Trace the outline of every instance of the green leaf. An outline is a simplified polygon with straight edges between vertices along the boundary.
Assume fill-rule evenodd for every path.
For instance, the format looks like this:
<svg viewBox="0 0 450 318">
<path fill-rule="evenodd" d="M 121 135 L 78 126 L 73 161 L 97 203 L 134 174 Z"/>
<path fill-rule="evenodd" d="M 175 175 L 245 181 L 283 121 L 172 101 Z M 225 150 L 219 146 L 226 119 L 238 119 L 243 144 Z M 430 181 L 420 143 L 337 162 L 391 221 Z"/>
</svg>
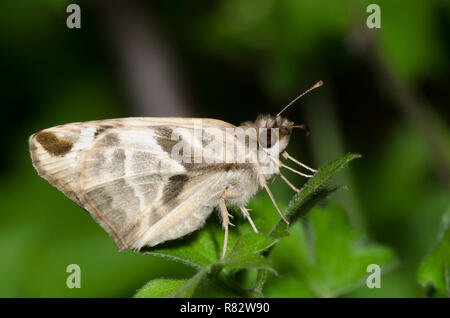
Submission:
<svg viewBox="0 0 450 318">
<path fill-rule="evenodd" d="M 431 287 L 445 294 L 450 298 L 450 206 L 443 215 L 442 224 L 442 228 L 440 232 L 436 246 L 422 263 L 419 268 L 418 275 L 418 280 L 421 285 L 425 287 Z"/>
<path fill-rule="evenodd" d="M 188 298 L 192 297 L 195 291 L 206 277 L 209 273 L 211 268 L 209 265 L 203 268 L 189 280 L 160 279 L 156 279 L 149 282 L 145 285 L 135 294 L 134 298 L 159 298 L 163 297 L 174 298 Z"/>
<path fill-rule="evenodd" d="M 264 291 L 265 297 L 276 298 L 311 298 L 316 296 L 309 288 L 305 281 L 298 277 L 297 275 L 287 274 L 279 277 L 275 277 L 267 286 Z"/>
<path fill-rule="evenodd" d="M 316 203 L 336 190 L 336 188 L 328 189 L 321 188 L 325 182 L 329 180 L 332 176 L 345 167 L 348 163 L 357 158 L 362 156 L 358 154 L 347 154 L 346 156 L 328 163 L 315 173 L 313 177 L 308 180 L 298 193 L 294 195 L 284 213 L 285 217 L 292 223 L 298 216 L 306 214 Z M 279 238 L 287 235 L 288 225 L 283 220 L 279 220 L 275 226 L 270 232 L 269 235 L 275 238 Z"/>
<path fill-rule="evenodd" d="M 290 242 L 288 237 L 275 246 L 271 256 L 276 268 L 289 267 L 317 297 L 335 297 L 348 292 L 364 284 L 369 274 L 366 272 L 368 265 L 373 264 L 380 265 L 382 274 L 393 267 L 396 260 L 395 255 L 391 249 L 383 246 L 367 242 L 364 233 L 354 229 L 350 226 L 346 212 L 341 206 L 332 204 L 326 207 L 316 207 L 312 209 L 305 224 L 299 227 L 300 233 L 295 238 L 296 242 Z"/>
<path fill-rule="evenodd" d="M 248 233 L 240 236 L 231 250 L 226 256 L 224 260 L 219 263 L 230 268 L 264 268 L 272 271 L 273 269 L 267 259 L 260 255 L 259 253 L 267 249 L 271 246 L 276 243 L 276 240 L 260 233 Z"/>
<path fill-rule="evenodd" d="M 215 222 L 208 222 L 205 228 L 188 236 L 182 240 L 168 242 L 156 247 L 146 249 L 145 252 L 151 255 L 167 258 L 193 266 L 199 269 L 198 273 L 188 280 L 174 282 L 165 280 L 151 281 L 137 295 L 153 295 L 149 290 L 153 288 L 157 282 L 160 286 L 167 285 L 167 291 L 163 296 L 168 297 L 192 297 L 203 281 L 208 276 L 209 285 L 213 286 L 222 283 L 224 288 L 237 295 L 246 295 L 247 297 L 262 296 L 262 287 L 269 271 L 275 272 L 268 258 L 260 254 L 269 249 L 283 236 L 288 232 L 284 223 L 278 222 L 269 235 L 258 233 L 246 233 L 236 239 L 236 231 L 230 232 L 228 246 L 233 246 L 226 255 L 224 260 L 218 261 L 223 241 L 223 232 Z M 300 215 L 299 211 L 307 212 L 315 203 L 332 193 L 336 188 L 329 189 L 321 187 L 330 177 L 360 155 L 350 154 L 328 164 L 321 169 L 304 185 L 299 193 L 294 196 L 285 212 L 288 219 L 292 222 Z M 236 285 L 234 277 L 238 270 L 252 268 L 260 269 L 257 278 L 257 283 L 253 289 L 245 290 Z"/>
<path fill-rule="evenodd" d="M 346 156 L 328 163 L 316 172 L 312 178 L 308 180 L 298 193 L 293 196 L 285 210 L 284 214 L 290 223 L 292 223 L 298 218 L 305 215 L 314 205 L 334 192 L 338 188 L 327 188 L 323 187 L 324 183 L 330 179 L 335 174 L 346 166 L 349 162 L 362 156 L 358 154 L 347 154 Z M 269 236 L 273 238 L 281 238 L 288 235 L 288 226 L 284 221 L 280 219 L 269 233 Z M 264 285 L 268 274 L 266 270 L 260 270 L 255 284 L 254 289 L 258 291 L 262 291 Z M 288 255 L 290 256 L 289 250 Z"/>
<path fill-rule="evenodd" d="M 147 248 L 143 249 L 144 252 L 154 256 L 168 258 L 197 268 L 201 268 L 207 266 L 216 261 L 219 257 L 219 244 L 216 239 L 214 232 L 218 230 L 209 222 L 202 230 L 195 232 L 188 236 L 180 240 L 170 241 L 152 248 Z"/>
<path fill-rule="evenodd" d="M 188 280 L 161 279 L 156 279 L 149 282 L 140 289 L 134 296 L 134 298 L 157 298 L 168 297 L 173 294 L 188 282 Z"/>
<path fill-rule="evenodd" d="M 203 268 L 189 280 L 186 284 L 182 286 L 172 294 L 171 293 L 170 297 L 183 298 L 188 298 L 192 297 L 195 291 L 200 285 L 200 284 L 206 277 L 209 273 L 212 267 L 208 266 Z"/>
</svg>

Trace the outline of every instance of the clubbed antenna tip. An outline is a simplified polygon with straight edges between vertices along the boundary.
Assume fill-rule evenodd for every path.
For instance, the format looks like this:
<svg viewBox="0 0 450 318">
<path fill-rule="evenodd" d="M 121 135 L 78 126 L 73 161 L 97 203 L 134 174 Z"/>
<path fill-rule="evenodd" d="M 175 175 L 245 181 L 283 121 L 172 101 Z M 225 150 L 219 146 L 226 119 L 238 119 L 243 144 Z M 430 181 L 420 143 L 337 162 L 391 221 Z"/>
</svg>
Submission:
<svg viewBox="0 0 450 318">
<path fill-rule="evenodd" d="M 311 87 L 304 92 L 298 96 L 287 105 L 278 113 L 276 117 L 280 116 L 284 111 L 288 108 L 300 98 L 311 91 L 317 88 L 322 86 L 324 81 L 320 80 Z"/>
</svg>

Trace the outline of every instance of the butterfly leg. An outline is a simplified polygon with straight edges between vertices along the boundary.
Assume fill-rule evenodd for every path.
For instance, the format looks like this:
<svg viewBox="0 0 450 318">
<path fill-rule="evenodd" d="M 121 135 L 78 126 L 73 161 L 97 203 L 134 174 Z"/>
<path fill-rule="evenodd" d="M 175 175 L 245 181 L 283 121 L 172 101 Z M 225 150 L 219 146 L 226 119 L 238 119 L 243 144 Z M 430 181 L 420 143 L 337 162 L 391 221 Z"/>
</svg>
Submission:
<svg viewBox="0 0 450 318">
<path fill-rule="evenodd" d="M 222 196 L 224 200 L 228 200 L 238 198 L 242 196 L 242 193 L 240 192 L 235 192 L 231 193 L 226 190 L 225 189 Z M 232 219 L 233 219 L 233 215 L 229 213 L 228 212 L 228 217 Z M 234 226 L 234 224 L 228 221 L 229 225 Z"/>
<path fill-rule="evenodd" d="M 255 233 L 259 233 L 259 232 L 256 227 L 247 209 L 243 206 L 240 207 L 240 208 L 243 214 L 249 221 L 249 222 L 251 225 Z"/>
<path fill-rule="evenodd" d="M 229 214 L 225 204 L 225 197 L 226 191 L 224 191 L 224 193 L 221 198 L 219 204 L 219 206 L 222 217 L 223 224 L 225 232 L 224 237 L 224 243 L 221 258 L 221 260 L 223 260 L 225 256 L 227 250 L 228 236 L 228 228 L 230 223 L 229 220 Z"/>
<path fill-rule="evenodd" d="M 289 222 L 281 211 L 276 202 L 273 196 L 273 195 L 270 190 L 266 183 L 263 186 L 268 194 L 271 200 L 280 216 L 283 220 L 285 223 L 289 225 Z"/>
<path fill-rule="evenodd" d="M 296 192 L 297 192 L 301 191 L 293 185 L 281 172 L 279 172 L 280 176 L 290 188 Z"/>
<path fill-rule="evenodd" d="M 284 151 L 283 150 L 282 155 L 285 159 L 289 159 L 294 162 L 308 170 L 314 173 L 318 171 L 318 170 L 312 168 L 302 163 L 291 156 L 286 152 L 288 151 Z"/>
<path fill-rule="evenodd" d="M 305 177 L 308 178 L 314 177 L 312 176 L 314 175 L 305 174 L 294 169 L 288 166 L 287 166 L 280 161 L 280 167 L 286 168 L 287 169 L 295 173 Z"/>
<path fill-rule="evenodd" d="M 221 212 L 225 233 L 224 240 L 224 244 L 222 252 L 221 260 L 224 259 L 227 249 L 228 237 L 228 233 L 229 225 L 235 226 L 230 222 L 229 218 L 233 218 L 233 217 L 228 211 L 226 207 L 225 200 L 237 198 L 243 195 L 239 192 L 232 193 L 228 193 L 226 188 L 222 195 L 219 203 L 219 207 Z M 254 229 L 256 229 L 250 217 L 247 212 L 248 217 Z"/>
</svg>

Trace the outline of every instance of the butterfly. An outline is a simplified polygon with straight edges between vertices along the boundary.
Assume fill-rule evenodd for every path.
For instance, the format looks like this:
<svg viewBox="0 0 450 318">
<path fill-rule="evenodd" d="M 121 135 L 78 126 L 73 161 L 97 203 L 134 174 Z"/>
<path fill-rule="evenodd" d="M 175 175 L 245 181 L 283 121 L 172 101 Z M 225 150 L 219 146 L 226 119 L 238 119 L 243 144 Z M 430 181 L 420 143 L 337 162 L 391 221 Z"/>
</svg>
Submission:
<svg viewBox="0 0 450 318">
<path fill-rule="evenodd" d="M 306 177 L 313 176 L 298 171 L 279 161 L 280 153 L 286 160 L 291 160 L 313 173 L 317 171 L 291 157 L 285 149 L 294 128 L 304 128 L 281 116 L 282 112 L 304 94 L 322 85 L 321 80 L 295 99 L 276 115 L 261 115 L 253 122 L 246 122 L 237 127 L 221 120 L 198 118 L 124 118 L 65 124 L 40 131 L 29 137 L 29 146 L 32 163 L 38 174 L 88 212 L 93 218 L 111 237 L 120 251 L 128 248 L 138 250 L 145 246 L 151 247 L 166 241 L 179 238 L 200 228 L 214 209 L 219 208 L 224 230 L 224 241 L 221 258 L 226 254 L 231 214 L 226 207 L 232 205 L 239 208 L 250 223 L 254 231 L 258 232 L 246 206 L 251 197 L 261 189 L 265 189 L 282 219 L 288 223 L 278 206 L 267 184 L 268 180 L 278 174 L 295 192 L 300 191 L 281 173 L 280 168 L 285 168 Z"/>
</svg>

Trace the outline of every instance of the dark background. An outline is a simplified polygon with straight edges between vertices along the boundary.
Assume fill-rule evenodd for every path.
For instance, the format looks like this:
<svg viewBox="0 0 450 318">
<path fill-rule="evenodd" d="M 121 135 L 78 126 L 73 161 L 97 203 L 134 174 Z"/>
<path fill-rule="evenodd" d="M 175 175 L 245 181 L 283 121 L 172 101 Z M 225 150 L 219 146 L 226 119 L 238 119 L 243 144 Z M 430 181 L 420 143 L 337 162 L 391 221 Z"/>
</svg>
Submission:
<svg viewBox="0 0 450 318">
<path fill-rule="evenodd" d="M 363 157 L 340 174 L 336 182 L 349 188 L 333 198 L 347 210 L 351 226 L 363 232 L 373 241 L 391 248 L 397 255 L 397 266 L 383 277 L 383 289 L 371 290 L 359 284 L 338 296 L 420 297 L 426 294 L 416 279 L 418 265 L 435 242 L 441 216 L 449 205 L 450 165 L 449 111 L 450 1 L 377 1 L 381 8 L 381 29 L 367 29 L 367 1 L 234 0 L 220 1 L 80 1 L 82 29 L 68 29 L 66 7 L 71 1 L 31 1 L 3 0 L 0 4 L 0 85 L 2 109 L 0 132 L 0 297 L 128 297 L 148 280 L 158 277 L 190 277 L 194 270 L 158 258 L 129 251 L 118 253 L 111 239 L 87 214 L 38 176 L 31 165 L 27 141 L 28 136 L 39 130 L 64 123 L 131 116 L 177 116 L 217 118 L 235 124 L 254 119 L 260 113 L 275 113 L 301 92 L 320 79 L 326 84 L 302 99 L 284 115 L 298 123 L 309 125 L 311 133 L 308 138 L 299 130 L 292 139 L 288 149 L 306 164 L 317 167 L 348 152 L 362 153 Z M 81 289 L 68 289 L 65 284 L 67 264 L 80 264 L 83 278 Z M 277 181 L 272 189 L 281 204 L 286 204 L 293 192 Z M 275 291 L 268 296 L 297 295 L 295 285 L 290 292 Z M 298 186 L 305 181 L 290 175 Z"/>
</svg>

